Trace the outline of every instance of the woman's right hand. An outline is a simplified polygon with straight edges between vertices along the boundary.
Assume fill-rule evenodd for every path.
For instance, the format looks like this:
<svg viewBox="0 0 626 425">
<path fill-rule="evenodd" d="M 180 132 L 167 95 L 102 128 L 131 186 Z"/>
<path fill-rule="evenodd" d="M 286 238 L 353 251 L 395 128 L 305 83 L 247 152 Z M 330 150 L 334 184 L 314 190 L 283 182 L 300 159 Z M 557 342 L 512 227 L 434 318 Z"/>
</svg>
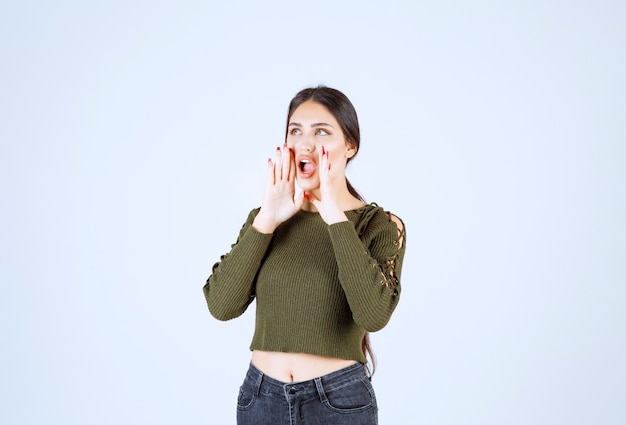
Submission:
<svg viewBox="0 0 626 425">
<path fill-rule="evenodd" d="M 258 231 L 262 233 L 272 233 L 283 222 L 295 215 L 302 207 L 304 200 L 304 193 L 297 197 L 295 195 L 296 166 L 293 152 L 285 144 L 282 149 L 276 148 L 275 160 L 268 159 L 268 171 L 265 192 L 261 207 L 252 225 Z"/>
</svg>

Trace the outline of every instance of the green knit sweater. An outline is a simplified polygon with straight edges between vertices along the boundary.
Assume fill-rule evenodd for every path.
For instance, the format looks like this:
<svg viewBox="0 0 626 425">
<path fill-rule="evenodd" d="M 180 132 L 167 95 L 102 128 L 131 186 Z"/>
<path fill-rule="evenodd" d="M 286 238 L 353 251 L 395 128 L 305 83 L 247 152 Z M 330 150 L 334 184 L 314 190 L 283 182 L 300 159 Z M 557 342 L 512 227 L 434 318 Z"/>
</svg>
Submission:
<svg viewBox="0 0 626 425">
<path fill-rule="evenodd" d="M 405 249 L 405 229 L 399 229 L 388 213 L 374 203 L 346 212 L 349 221 L 327 225 L 319 214 L 302 210 L 278 227 L 273 234 L 262 234 L 251 226 L 259 208 L 252 210 L 231 250 L 216 263 L 203 289 L 211 314 L 219 320 L 227 320 L 240 316 L 256 297 L 256 320 L 255 331 L 250 348 L 269 351 L 306 353 L 367 362 L 361 347 L 365 333 L 379 330 L 387 324 L 398 302 L 400 294 L 400 275 Z"/>
</svg>

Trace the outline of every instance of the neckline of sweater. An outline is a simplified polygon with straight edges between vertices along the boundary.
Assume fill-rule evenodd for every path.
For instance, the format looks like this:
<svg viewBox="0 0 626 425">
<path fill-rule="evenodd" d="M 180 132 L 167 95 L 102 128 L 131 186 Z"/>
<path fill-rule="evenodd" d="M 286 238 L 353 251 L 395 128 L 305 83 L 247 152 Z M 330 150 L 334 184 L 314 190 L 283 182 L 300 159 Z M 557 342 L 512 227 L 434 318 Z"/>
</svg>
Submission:
<svg viewBox="0 0 626 425">
<path fill-rule="evenodd" d="M 354 209 L 346 210 L 343 212 L 347 214 L 354 213 L 358 214 L 363 211 L 371 208 L 378 207 L 377 203 L 372 202 L 371 203 L 367 203 L 360 207 Z M 302 209 L 300 209 L 297 214 L 307 215 L 312 217 L 316 216 L 320 216 L 320 215 L 319 211 L 309 211 Z"/>
</svg>

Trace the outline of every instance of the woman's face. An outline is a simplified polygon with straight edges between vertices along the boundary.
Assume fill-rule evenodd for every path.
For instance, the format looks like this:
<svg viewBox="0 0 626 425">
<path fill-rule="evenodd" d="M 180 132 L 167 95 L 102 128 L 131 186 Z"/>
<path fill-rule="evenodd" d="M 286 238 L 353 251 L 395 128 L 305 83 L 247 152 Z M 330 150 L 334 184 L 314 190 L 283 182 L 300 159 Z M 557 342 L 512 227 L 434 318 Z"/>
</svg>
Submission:
<svg viewBox="0 0 626 425">
<path fill-rule="evenodd" d="M 339 173 L 345 174 L 346 161 L 357 153 L 353 145 L 347 142 L 339 124 L 333 115 L 321 104 L 311 101 L 307 101 L 300 105 L 293 113 L 288 123 L 286 144 L 293 150 L 296 163 L 298 184 L 304 190 L 311 190 L 319 188 L 319 174 L 318 166 L 323 149 L 328 152 L 328 159 L 331 166 L 332 174 Z"/>
</svg>

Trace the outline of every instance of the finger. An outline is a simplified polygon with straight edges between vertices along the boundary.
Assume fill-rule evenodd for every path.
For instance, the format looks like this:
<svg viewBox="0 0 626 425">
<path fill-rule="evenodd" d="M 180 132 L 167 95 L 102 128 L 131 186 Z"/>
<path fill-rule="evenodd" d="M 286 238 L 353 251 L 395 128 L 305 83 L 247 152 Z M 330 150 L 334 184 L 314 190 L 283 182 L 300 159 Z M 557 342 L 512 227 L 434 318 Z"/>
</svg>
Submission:
<svg viewBox="0 0 626 425">
<path fill-rule="evenodd" d="M 318 210 L 318 212 L 321 207 L 321 202 L 314 194 L 310 192 L 306 192 L 306 193 L 304 196 L 307 200 L 315 206 Z"/>
<path fill-rule="evenodd" d="M 318 202 L 320 201 L 318 197 L 312 192 L 308 191 L 304 191 L 303 194 L 306 200 L 313 203 Z"/>
<path fill-rule="evenodd" d="M 294 207 L 298 210 L 300 210 L 302 207 L 304 203 L 305 199 L 307 199 L 307 195 L 306 192 L 303 191 L 300 195 L 294 198 Z"/>
<path fill-rule="evenodd" d="M 281 166 L 281 179 L 289 179 L 290 175 L 291 157 L 291 153 L 286 143 L 285 143 L 281 152 L 281 157 L 282 161 Z"/>
<path fill-rule="evenodd" d="M 281 173 L 282 167 L 282 151 L 280 147 L 276 147 L 275 157 L 274 168 L 274 183 L 278 182 L 282 177 Z"/>
<path fill-rule="evenodd" d="M 271 158 L 268 158 L 267 161 L 268 168 L 267 173 L 267 184 L 268 186 L 272 186 L 275 184 L 275 180 L 274 163 Z"/>
<path fill-rule="evenodd" d="M 329 168 L 329 152 L 323 145 L 320 153 L 319 166 L 320 183 L 327 180 Z"/>
<path fill-rule="evenodd" d="M 289 172 L 288 177 L 289 181 L 291 181 L 295 182 L 295 181 L 297 170 L 294 153 L 290 148 L 289 151 L 289 155 L 290 159 L 289 164 Z"/>
</svg>

